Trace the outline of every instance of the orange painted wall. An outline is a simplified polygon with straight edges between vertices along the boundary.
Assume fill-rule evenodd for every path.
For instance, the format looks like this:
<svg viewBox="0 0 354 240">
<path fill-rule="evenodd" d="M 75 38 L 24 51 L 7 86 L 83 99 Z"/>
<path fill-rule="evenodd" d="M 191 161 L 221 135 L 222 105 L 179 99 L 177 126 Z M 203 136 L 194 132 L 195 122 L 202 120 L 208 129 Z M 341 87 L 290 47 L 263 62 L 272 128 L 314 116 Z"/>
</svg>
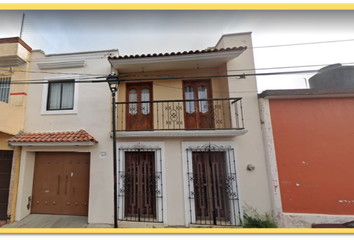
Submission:
<svg viewBox="0 0 354 240">
<path fill-rule="evenodd" d="M 317 99 L 296 99 L 270 100 L 270 107 L 280 187 L 283 208 L 283 212 L 301 213 L 335 214 L 354 215 L 354 98 L 319 98 Z"/>
</svg>

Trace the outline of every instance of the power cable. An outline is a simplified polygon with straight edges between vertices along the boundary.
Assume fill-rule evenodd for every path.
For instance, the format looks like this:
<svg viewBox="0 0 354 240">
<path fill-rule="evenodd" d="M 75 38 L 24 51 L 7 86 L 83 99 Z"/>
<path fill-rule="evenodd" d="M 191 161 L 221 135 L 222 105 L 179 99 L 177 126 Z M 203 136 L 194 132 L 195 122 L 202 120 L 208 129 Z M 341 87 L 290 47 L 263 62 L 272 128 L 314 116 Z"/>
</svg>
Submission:
<svg viewBox="0 0 354 240">
<path fill-rule="evenodd" d="M 269 48 L 293 46 L 309 45 L 320 44 L 332 43 L 349 42 L 354 41 L 354 39 L 346 39 L 342 40 L 334 40 L 328 41 L 310 42 L 300 43 L 286 44 L 274 45 L 262 46 L 258 46 L 248 47 L 248 49 L 254 49 Z M 64 56 L 60 59 L 65 60 L 70 60 L 74 58 L 72 57 L 75 57 L 76 61 L 78 59 L 84 59 L 86 58 L 82 56 L 70 56 L 64 57 Z M 43 58 L 39 59 L 33 60 L 31 61 L 34 62 L 48 61 L 48 58 Z M 109 50 L 102 50 L 102 52 L 105 51 L 109 52 L 110 51 L 117 51 L 117 49 L 113 49 Z M 104 57 L 95 57 L 93 58 L 89 58 L 92 59 L 101 59 Z M 124 56 L 137 55 L 135 54 L 126 54 L 128 55 L 124 55 Z M 63 53 L 63 55 L 66 54 L 73 54 L 71 53 Z M 56 54 L 51 54 L 47 56 L 50 57 L 51 55 L 55 55 Z M 94 56 L 96 54 L 91 54 L 91 56 Z M 83 55 L 86 52 L 82 52 Z M 96 51 L 99 52 L 100 50 Z"/>
<path fill-rule="evenodd" d="M 232 70 L 234 69 L 226 70 L 214 71 L 210 71 L 188 72 L 188 74 L 194 74 L 211 73 L 232 72 L 236 72 L 257 71 L 269 70 L 284 69 L 304 68 L 313 67 L 318 67 L 332 65 L 330 64 L 315 64 L 313 65 L 305 65 L 295 66 L 273 67 L 264 68 L 242 69 Z M 69 72 L 71 73 L 59 72 L 35 71 L 19 70 L 16 70 L 16 72 L 40 73 L 53 74 L 72 75 L 93 76 L 100 76 L 105 77 L 109 74 L 93 74 L 81 73 L 77 73 Z M 162 76 L 169 77 L 173 74 L 174 75 L 185 74 L 187 73 L 176 72 L 172 72 L 174 73 L 169 73 L 169 75 L 164 74 L 166 73 L 156 74 L 124 74 L 118 74 L 118 77 L 149 77 L 153 77 Z M 340 63 L 343 65 L 354 64 L 354 62 L 350 62 L 348 63 Z"/>
<path fill-rule="evenodd" d="M 296 71 L 280 72 L 258 73 L 241 74 L 221 75 L 216 75 L 194 76 L 184 76 L 178 77 L 156 78 L 148 78 L 126 79 L 119 80 L 122 82 L 143 81 L 151 81 L 172 80 L 185 79 L 183 80 L 192 79 L 211 78 L 215 78 L 236 77 L 243 78 L 249 76 L 262 76 L 279 75 L 298 74 L 313 73 L 318 71 L 316 70 L 304 70 L 302 71 Z M 43 78 L 38 80 L 21 80 L 14 82 L 11 83 L 13 84 L 37 84 L 46 83 L 48 82 L 43 82 Z M 104 80 L 91 80 L 87 81 L 83 80 L 79 81 L 74 81 L 77 83 L 96 83 L 107 82 L 105 78 Z M 82 79 L 93 79 L 88 77 L 89 78 L 79 78 Z M 94 79 L 99 79 L 104 77 L 97 77 Z"/>
</svg>

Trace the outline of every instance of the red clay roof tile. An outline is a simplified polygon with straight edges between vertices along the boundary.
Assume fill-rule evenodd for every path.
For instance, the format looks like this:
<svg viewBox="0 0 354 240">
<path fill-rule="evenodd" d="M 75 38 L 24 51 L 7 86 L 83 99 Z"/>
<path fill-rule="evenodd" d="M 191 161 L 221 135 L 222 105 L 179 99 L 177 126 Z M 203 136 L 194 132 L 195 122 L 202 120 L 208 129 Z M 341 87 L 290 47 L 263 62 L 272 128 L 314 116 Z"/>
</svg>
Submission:
<svg viewBox="0 0 354 240">
<path fill-rule="evenodd" d="M 14 137 L 9 140 L 8 142 L 89 142 L 91 141 L 97 143 L 98 141 L 90 135 L 84 130 L 74 132 L 74 131 L 68 132 L 70 131 L 64 132 L 56 132 L 34 133 L 24 133 L 20 135 Z"/>
<path fill-rule="evenodd" d="M 169 56 L 180 55 L 195 54 L 199 54 L 217 52 L 230 51 L 245 50 L 248 48 L 246 47 L 235 47 L 231 48 L 227 47 L 229 48 L 223 48 L 217 49 L 218 48 L 213 49 L 201 50 L 192 51 L 194 50 L 180 52 L 174 53 L 176 52 L 168 53 L 158 53 L 148 54 L 144 54 L 138 55 L 140 54 L 133 55 L 115 56 L 109 56 L 108 59 L 122 59 L 141 58 L 160 57 Z"/>
</svg>

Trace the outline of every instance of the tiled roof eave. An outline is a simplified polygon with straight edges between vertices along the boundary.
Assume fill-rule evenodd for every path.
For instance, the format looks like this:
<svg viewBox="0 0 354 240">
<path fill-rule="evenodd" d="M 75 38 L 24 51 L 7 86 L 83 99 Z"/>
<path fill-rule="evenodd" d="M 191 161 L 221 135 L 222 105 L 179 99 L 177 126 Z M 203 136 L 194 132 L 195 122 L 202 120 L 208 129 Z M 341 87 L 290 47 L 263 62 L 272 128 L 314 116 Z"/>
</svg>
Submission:
<svg viewBox="0 0 354 240">
<path fill-rule="evenodd" d="M 89 142 L 9 142 L 9 145 L 14 146 L 91 146 L 96 144 L 96 143 L 91 141 Z"/>
<path fill-rule="evenodd" d="M 80 130 L 78 131 L 55 132 L 33 133 L 23 133 L 16 136 L 8 140 L 8 144 L 11 146 L 34 146 L 32 145 L 41 146 L 84 146 L 93 145 L 99 142 L 84 130 Z"/>
<path fill-rule="evenodd" d="M 190 58 L 201 57 L 208 57 L 214 55 L 231 54 L 237 52 L 241 52 L 245 51 L 248 47 L 236 47 L 232 48 L 221 49 L 207 50 L 203 50 L 201 51 L 197 50 L 197 51 L 181 52 L 173 53 L 175 52 L 170 53 L 148 54 L 136 55 L 132 55 L 128 56 L 128 55 L 116 57 L 116 56 L 107 58 L 111 61 L 132 60 L 134 59 L 135 60 L 160 59 L 172 58 L 171 59 L 181 58 L 192 57 Z"/>
</svg>

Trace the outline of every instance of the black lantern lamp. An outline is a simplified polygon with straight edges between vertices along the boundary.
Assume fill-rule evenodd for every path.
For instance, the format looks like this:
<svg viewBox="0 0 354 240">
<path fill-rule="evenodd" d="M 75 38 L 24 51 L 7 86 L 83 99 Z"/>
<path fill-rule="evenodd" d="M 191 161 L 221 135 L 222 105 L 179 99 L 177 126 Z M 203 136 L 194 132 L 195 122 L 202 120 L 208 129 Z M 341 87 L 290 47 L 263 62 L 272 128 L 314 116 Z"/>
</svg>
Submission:
<svg viewBox="0 0 354 240">
<path fill-rule="evenodd" d="M 118 228 L 117 207 L 117 159 L 116 138 L 116 124 L 115 111 L 116 107 L 115 106 L 116 98 L 115 93 L 117 92 L 120 81 L 116 73 L 111 74 L 107 76 L 107 81 L 109 85 L 109 87 L 112 93 L 112 127 L 113 147 L 113 163 L 114 183 L 114 228 Z"/>
<path fill-rule="evenodd" d="M 112 93 L 115 92 L 117 92 L 119 83 L 120 83 L 119 79 L 117 74 L 113 72 L 112 74 L 111 72 L 111 74 L 107 76 L 107 81 L 109 85 L 110 89 Z"/>
</svg>

